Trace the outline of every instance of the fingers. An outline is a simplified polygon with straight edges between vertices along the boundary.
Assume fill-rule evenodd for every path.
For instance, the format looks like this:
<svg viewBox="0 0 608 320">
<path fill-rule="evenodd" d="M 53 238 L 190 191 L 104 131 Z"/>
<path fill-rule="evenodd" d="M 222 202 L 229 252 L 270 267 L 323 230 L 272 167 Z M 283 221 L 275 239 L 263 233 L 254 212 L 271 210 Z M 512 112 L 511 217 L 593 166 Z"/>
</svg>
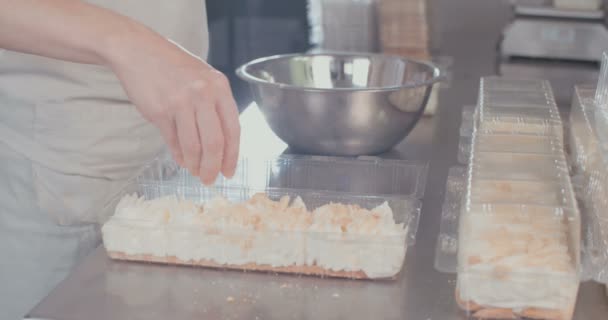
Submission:
<svg viewBox="0 0 608 320">
<path fill-rule="evenodd" d="M 213 184 L 220 172 L 227 177 L 232 177 L 235 172 L 239 154 L 240 130 L 238 110 L 230 89 L 230 85 L 225 77 L 218 72 L 207 78 L 208 82 L 201 82 L 191 88 L 196 88 L 187 96 L 182 96 L 181 102 L 174 107 L 173 120 L 165 119 L 159 127 L 168 144 L 175 159 L 181 166 L 187 168 L 194 176 L 199 176 L 204 184 Z"/>
<path fill-rule="evenodd" d="M 240 129 L 238 109 L 234 100 L 231 95 L 225 95 L 223 99 L 221 99 L 217 109 L 221 127 L 224 135 L 225 146 L 223 152 L 223 160 L 221 170 L 224 176 L 230 178 L 234 176 L 238 160 L 240 141 Z"/>
<path fill-rule="evenodd" d="M 161 134 L 164 138 L 171 152 L 173 157 L 178 164 L 183 167 L 185 166 L 182 152 L 177 134 L 175 119 L 171 118 L 168 118 L 157 124 L 160 130 Z"/>
<path fill-rule="evenodd" d="M 176 112 L 175 121 L 180 148 L 183 156 L 183 162 L 186 168 L 195 176 L 199 176 L 199 173 L 202 149 L 199 136 L 198 128 L 195 120 L 196 116 L 193 108 L 184 107 L 178 109 Z"/>
<path fill-rule="evenodd" d="M 207 185 L 212 184 L 216 179 L 222 167 L 223 158 L 225 145 L 224 140 L 224 135 L 216 109 L 203 103 L 197 108 L 196 117 L 199 129 L 199 136 L 202 148 L 202 159 L 200 163 L 200 177 L 203 183 Z"/>
</svg>

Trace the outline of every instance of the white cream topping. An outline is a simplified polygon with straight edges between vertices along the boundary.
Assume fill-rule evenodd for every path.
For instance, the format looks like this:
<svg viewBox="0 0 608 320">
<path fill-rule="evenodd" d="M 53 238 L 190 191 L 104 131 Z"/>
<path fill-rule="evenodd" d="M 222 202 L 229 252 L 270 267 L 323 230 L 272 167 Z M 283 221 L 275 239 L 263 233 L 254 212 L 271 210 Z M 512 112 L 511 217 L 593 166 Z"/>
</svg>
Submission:
<svg viewBox="0 0 608 320">
<path fill-rule="evenodd" d="M 520 310 L 527 308 L 536 308 L 569 311 L 575 302 L 578 286 L 578 278 L 572 251 L 569 247 L 568 224 L 565 217 L 560 217 L 548 208 L 519 212 L 513 207 L 493 208 L 492 212 L 477 212 L 473 210 L 462 215 L 460 228 L 458 288 L 461 300 L 474 302 L 482 306 Z"/>
<path fill-rule="evenodd" d="M 276 267 L 314 265 L 336 271 L 363 271 L 371 278 L 389 277 L 399 273 L 405 257 L 407 229 L 401 224 L 396 224 L 390 207 L 387 202 L 369 211 L 357 206 L 332 203 L 318 208 L 311 212 L 299 196 L 292 200 L 286 196 L 274 202 L 264 194 L 257 194 L 244 203 L 233 203 L 221 197 L 214 198 L 203 206 L 172 196 L 149 200 L 126 195 L 117 206 L 115 214 L 102 228 L 105 247 L 109 251 L 119 251 L 128 254 L 149 254 L 160 257 L 173 256 L 185 261 L 210 260 L 220 264 L 240 264 L 255 263 Z"/>
</svg>

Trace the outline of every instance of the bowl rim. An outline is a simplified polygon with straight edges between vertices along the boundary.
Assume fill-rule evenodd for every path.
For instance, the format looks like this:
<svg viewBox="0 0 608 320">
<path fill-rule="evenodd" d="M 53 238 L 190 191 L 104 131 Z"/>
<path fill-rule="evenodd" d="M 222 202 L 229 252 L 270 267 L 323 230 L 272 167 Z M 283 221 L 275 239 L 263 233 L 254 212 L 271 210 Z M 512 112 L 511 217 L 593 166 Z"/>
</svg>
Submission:
<svg viewBox="0 0 608 320">
<path fill-rule="evenodd" d="M 272 86 L 283 89 L 296 89 L 304 91 L 325 92 L 374 92 L 391 91 L 412 88 L 416 88 L 429 86 L 441 81 L 443 77 L 441 70 L 432 62 L 408 58 L 403 56 L 378 53 L 365 53 L 341 52 L 337 53 L 334 52 L 330 53 L 303 53 L 281 54 L 258 58 L 242 65 L 236 71 L 237 76 L 246 82 L 259 84 L 268 86 Z M 353 88 L 319 88 L 293 85 L 291 84 L 269 82 L 253 75 L 247 69 L 257 64 L 273 60 L 298 57 L 314 57 L 316 56 L 343 57 L 359 57 L 372 58 L 377 57 L 398 59 L 405 62 L 411 62 L 421 64 L 430 68 L 433 72 L 433 77 L 426 81 L 418 83 L 383 87 Z"/>
</svg>

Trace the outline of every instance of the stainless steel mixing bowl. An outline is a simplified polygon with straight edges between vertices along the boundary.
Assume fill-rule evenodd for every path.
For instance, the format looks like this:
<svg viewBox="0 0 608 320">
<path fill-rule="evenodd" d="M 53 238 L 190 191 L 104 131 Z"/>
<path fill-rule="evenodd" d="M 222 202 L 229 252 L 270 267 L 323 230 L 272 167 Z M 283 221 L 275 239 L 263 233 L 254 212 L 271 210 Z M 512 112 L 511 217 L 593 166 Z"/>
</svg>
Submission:
<svg viewBox="0 0 608 320">
<path fill-rule="evenodd" d="M 311 154 L 346 156 L 371 155 L 386 152 L 406 137 L 422 115 L 434 83 L 440 80 L 440 70 L 432 64 L 411 60 L 400 57 L 375 54 L 296 54 L 275 56 L 254 60 L 236 70 L 239 77 L 250 83 L 256 101 L 272 130 L 296 152 Z"/>
</svg>

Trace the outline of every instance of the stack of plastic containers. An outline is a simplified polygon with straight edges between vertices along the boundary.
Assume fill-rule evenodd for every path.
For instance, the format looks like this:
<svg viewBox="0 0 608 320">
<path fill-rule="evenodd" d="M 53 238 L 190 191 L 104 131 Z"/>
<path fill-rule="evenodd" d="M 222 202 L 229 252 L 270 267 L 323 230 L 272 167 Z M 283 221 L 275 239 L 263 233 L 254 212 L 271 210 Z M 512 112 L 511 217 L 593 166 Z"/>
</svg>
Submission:
<svg viewBox="0 0 608 320">
<path fill-rule="evenodd" d="M 478 104 L 475 110 L 471 150 L 466 178 L 466 190 L 459 220 L 458 241 L 458 276 L 456 297 L 461 307 L 477 318 L 511 319 L 516 317 L 546 319 L 571 319 L 575 305 L 579 282 L 580 260 L 580 220 L 564 152 L 562 123 L 549 85 L 546 81 L 526 80 L 512 80 L 493 77 L 482 79 Z"/>
<path fill-rule="evenodd" d="M 576 87 L 570 118 L 570 140 L 573 164 L 577 181 L 580 186 L 578 190 L 586 220 L 584 260 L 584 273 L 586 277 L 608 285 L 608 171 L 607 167 L 608 161 L 608 108 L 608 55 L 604 54 L 604 59 L 597 89 L 589 87 L 580 86 Z"/>
<path fill-rule="evenodd" d="M 572 162 L 576 179 L 583 212 L 587 219 L 585 234 L 584 266 L 585 276 L 601 282 L 608 283 L 608 216 L 604 213 L 608 206 L 606 195 L 608 177 L 606 167 L 606 156 L 601 150 L 601 140 L 596 127 L 595 116 L 596 106 L 594 98 L 595 92 L 593 88 L 578 86 L 576 89 L 570 116 L 570 141 Z"/>
</svg>

